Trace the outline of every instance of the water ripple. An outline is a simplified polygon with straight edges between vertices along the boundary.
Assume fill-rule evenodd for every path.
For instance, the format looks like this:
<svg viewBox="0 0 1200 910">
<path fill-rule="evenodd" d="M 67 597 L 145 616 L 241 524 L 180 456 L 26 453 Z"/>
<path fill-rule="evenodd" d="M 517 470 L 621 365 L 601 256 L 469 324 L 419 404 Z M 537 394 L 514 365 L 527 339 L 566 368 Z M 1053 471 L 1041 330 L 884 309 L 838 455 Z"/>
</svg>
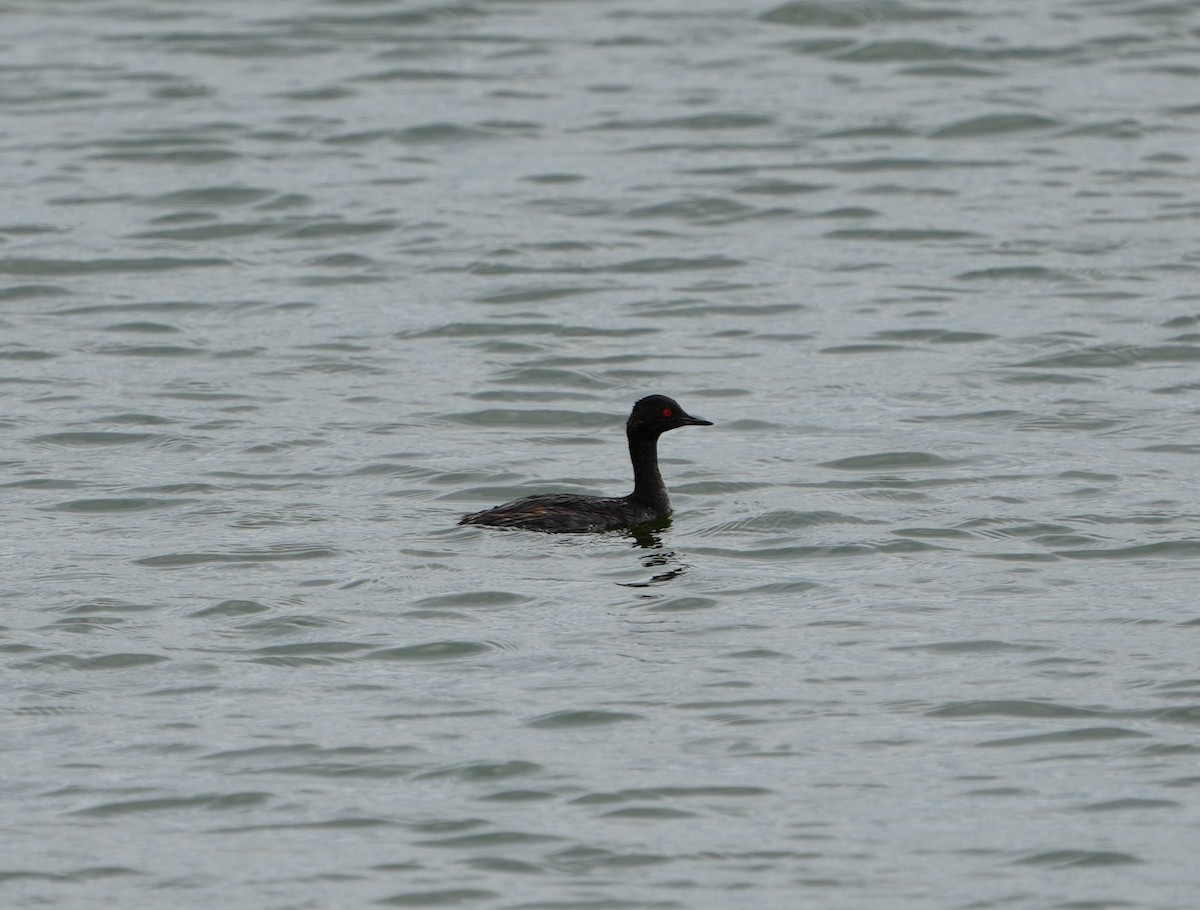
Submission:
<svg viewBox="0 0 1200 910">
<path fill-rule="evenodd" d="M 935 0 L 601 3 L 312 3 L 282 4 L 88 4 L 87 16 L 32 2 L 7 4 L 0 254 L 4 630 L 6 900 L 22 906 L 113 905 L 572 907 L 889 907 L 1047 905 L 1179 906 L 1192 842 L 1176 833 L 1200 800 L 1195 572 L 1200 513 L 1193 494 L 1198 353 L 1195 6 L 1183 3 L 966 4 Z M 660 452 L 675 514 L 653 529 L 603 535 L 484 534 L 456 527 L 460 506 L 550 489 L 627 490 L 622 427 L 634 399 L 669 393 L 716 422 L 710 433 L 669 435 Z"/>
</svg>

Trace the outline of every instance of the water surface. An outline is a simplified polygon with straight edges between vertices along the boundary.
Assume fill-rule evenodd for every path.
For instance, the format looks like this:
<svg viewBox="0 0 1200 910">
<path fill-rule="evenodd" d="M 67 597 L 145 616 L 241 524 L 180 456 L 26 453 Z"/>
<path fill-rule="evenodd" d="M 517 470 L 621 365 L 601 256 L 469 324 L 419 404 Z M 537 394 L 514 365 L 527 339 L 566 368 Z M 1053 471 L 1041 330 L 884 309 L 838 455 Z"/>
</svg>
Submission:
<svg viewBox="0 0 1200 910">
<path fill-rule="evenodd" d="M 5 906 L 585 908 L 1190 908 L 1195 904 L 1200 516 L 1195 490 L 1200 342 L 1195 4 L 1125 4 L 628 2 L 63 4 L 4 2 L 0 85 L 0 387 L 6 529 L 3 556 Z M 624 493 L 630 478 L 620 429 L 631 402 L 650 391 L 670 394 L 717 425 L 665 436 L 661 455 L 676 511 L 669 525 L 643 534 L 557 536 L 456 527 L 459 514 L 533 492 Z"/>
</svg>

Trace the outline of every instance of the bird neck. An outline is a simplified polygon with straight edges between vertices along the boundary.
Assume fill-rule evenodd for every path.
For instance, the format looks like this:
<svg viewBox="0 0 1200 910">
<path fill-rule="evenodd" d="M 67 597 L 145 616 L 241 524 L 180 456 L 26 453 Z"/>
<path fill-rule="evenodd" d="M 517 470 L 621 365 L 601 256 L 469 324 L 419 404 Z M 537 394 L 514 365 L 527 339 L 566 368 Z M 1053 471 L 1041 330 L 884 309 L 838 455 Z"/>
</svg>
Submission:
<svg viewBox="0 0 1200 910">
<path fill-rule="evenodd" d="M 657 455 L 657 445 L 659 434 L 643 435 L 631 431 L 627 433 L 634 478 L 634 489 L 630 498 L 656 507 L 663 511 L 669 510 L 669 498 L 659 470 Z"/>
</svg>

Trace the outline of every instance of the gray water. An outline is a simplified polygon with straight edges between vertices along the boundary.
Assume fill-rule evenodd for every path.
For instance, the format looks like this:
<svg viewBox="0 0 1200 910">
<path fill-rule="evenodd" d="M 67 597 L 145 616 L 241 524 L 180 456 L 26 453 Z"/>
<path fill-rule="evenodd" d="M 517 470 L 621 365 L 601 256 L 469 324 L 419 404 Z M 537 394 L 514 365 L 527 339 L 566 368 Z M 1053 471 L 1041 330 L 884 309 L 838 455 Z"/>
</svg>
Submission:
<svg viewBox="0 0 1200 910">
<path fill-rule="evenodd" d="M 1186 908 L 1199 901 L 1200 757 L 1198 406 L 1200 347 L 1200 4 L 1128 2 L 601 0 L 574 2 L 58 2 L 0 2 L 0 345 L 3 644 L 0 905 L 7 907 L 347 908 L 361 906 L 516 908 Z M 716 426 L 670 433 L 661 444 L 674 521 L 651 534 L 559 536 L 456 527 L 459 514 L 537 491 L 626 492 L 630 481 L 621 424 L 635 398 L 666 392 Z"/>
</svg>

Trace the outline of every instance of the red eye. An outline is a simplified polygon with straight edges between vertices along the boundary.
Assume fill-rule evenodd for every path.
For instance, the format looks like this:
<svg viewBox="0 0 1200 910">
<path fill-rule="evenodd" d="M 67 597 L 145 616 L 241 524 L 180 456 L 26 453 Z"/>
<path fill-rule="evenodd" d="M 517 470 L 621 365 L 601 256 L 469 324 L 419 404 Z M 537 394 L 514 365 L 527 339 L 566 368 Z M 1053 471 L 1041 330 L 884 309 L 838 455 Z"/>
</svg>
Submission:
<svg viewBox="0 0 1200 910">
<path fill-rule="evenodd" d="M 662 412 L 662 416 L 668 418 L 673 417 L 673 411 L 669 408 L 665 408 Z"/>
</svg>

